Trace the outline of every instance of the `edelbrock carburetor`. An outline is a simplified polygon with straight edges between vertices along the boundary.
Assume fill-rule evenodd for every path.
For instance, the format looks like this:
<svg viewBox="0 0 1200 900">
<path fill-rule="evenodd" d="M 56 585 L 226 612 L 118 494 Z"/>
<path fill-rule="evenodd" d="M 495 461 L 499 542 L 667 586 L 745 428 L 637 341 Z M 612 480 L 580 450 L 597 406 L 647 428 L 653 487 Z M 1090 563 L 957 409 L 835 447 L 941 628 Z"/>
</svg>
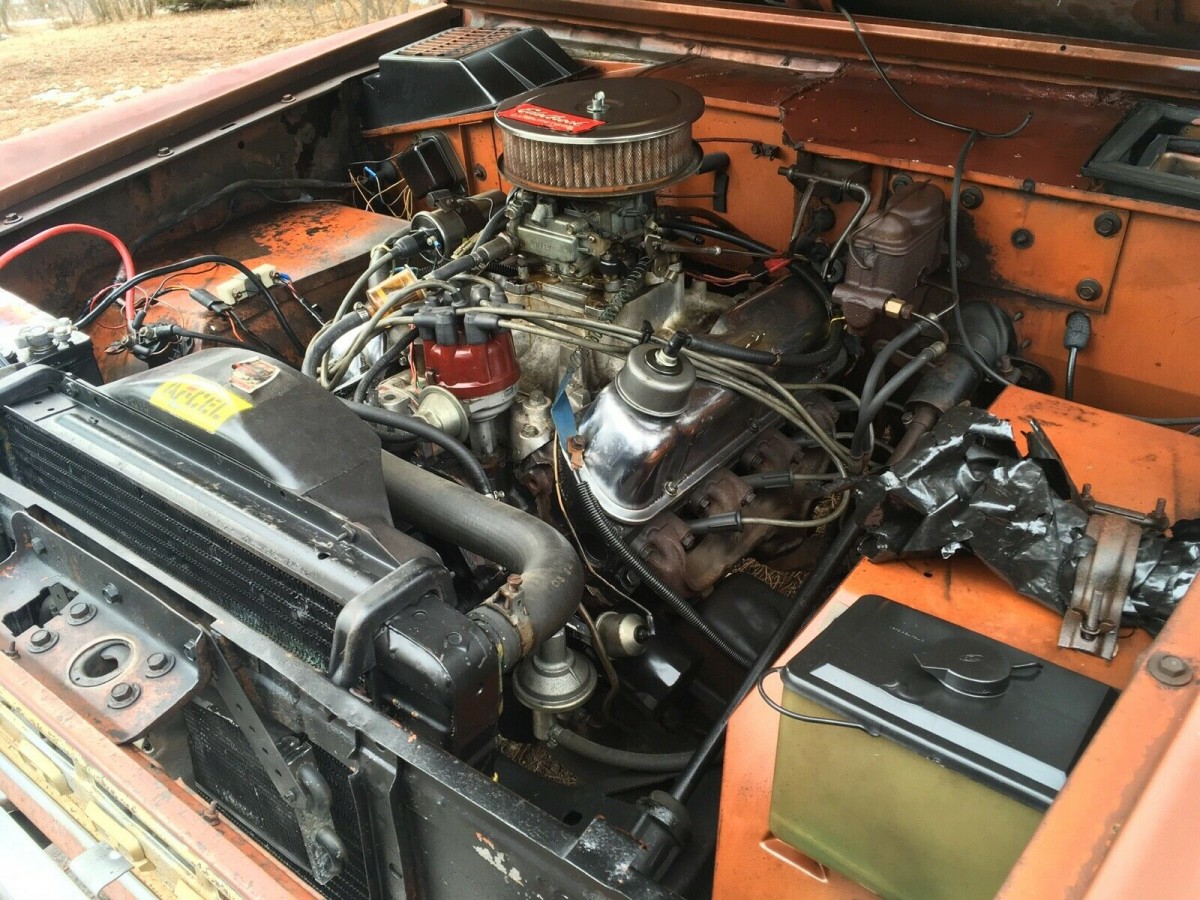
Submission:
<svg viewBox="0 0 1200 900">
<path fill-rule="evenodd" d="M 503 104 L 495 115 L 505 143 L 501 166 L 506 178 L 519 187 L 509 201 L 509 230 L 519 241 L 523 255 L 552 276 L 572 281 L 592 280 L 597 288 L 608 284 L 613 291 L 644 256 L 655 255 L 647 242 L 647 225 L 654 211 L 654 192 L 696 173 L 703 155 L 699 145 L 693 141 L 691 127 L 704 111 L 703 96 L 686 86 L 650 77 L 564 83 L 523 94 Z"/>
</svg>

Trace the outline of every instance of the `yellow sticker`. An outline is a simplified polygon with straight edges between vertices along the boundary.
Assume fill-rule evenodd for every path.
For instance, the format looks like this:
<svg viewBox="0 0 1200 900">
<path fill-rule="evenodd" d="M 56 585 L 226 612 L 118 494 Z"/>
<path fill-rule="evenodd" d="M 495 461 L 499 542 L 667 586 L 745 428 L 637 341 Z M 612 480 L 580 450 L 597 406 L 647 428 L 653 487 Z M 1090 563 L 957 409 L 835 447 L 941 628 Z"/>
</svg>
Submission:
<svg viewBox="0 0 1200 900">
<path fill-rule="evenodd" d="M 219 384 L 198 376 L 185 374 L 165 381 L 156 388 L 149 401 L 152 405 L 170 414 L 210 433 L 215 433 L 230 417 L 253 407 L 251 403 L 235 395 Z"/>
</svg>

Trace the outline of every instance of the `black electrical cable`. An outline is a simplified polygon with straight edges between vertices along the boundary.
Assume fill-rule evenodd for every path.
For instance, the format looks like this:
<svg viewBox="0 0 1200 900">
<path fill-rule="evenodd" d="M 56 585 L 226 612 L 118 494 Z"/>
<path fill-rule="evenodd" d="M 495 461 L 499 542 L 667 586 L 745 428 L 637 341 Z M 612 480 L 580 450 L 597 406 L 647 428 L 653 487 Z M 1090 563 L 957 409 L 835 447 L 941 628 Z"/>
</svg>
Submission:
<svg viewBox="0 0 1200 900">
<path fill-rule="evenodd" d="M 887 364 L 897 352 L 911 341 L 920 335 L 925 323 L 918 321 L 910 325 L 894 337 L 877 353 L 864 381 L 860 397 L 859 411 L 865 408 L 872 400 Z"/>
<path fill-rule="evenodd" d="M 466 445 L 421 419 L 396 413 L 347 399 L 345 404 L 361 418 L 369 422 L 412 434 L 447 451 L 462 467 L 479 492 L 486 495 L 493 495 L 493 489 L 489 478 L 482 465 Z"/>
<path fill-rule="evenodd" d="M 682 233 L 702 236 L 724 241 L 737 246 L 775 258 L 787 258 L 786 254 L 739 233 L 730 232 L 696 223 L 672 221 L 664 226 Z M 798 263 L 793 261 L 789 265 L 789 271 L 806 282 L 825 302 L 828 308 L 832 306 L 828 287 L 814 274 Z"/>
<path fill-rule="evenodd" d="M 813 351 L 802 352 L 769 351 L 738 347 L 718 341 L 689 336 L 687 346 L 701 353 L 750 364 L 786 368 L 798 368 L 820 365 L 837 358 L 843 348 L 844 329 L 841 323 L 835 323 L 830 329 L 824 345 Z"/>
<path fill-rule="evenodd" d="M 114 303 L 132 288 L 143 282 L 210 263 L 225 265 L 236 270 L 245 277 L 252 288 L 266 299 L 281 326 L 298 353 L 303 354 L 304 346 L 295 335 L 275 300 L 253 272 L 240 261 L 222 255 L 210 254 L 191 258 L 142 272 L 114 287 L 87 313 L 75 322 L 73 326 L 76 330 L 84 330 L 93 323 Z"/>
<path fill-rule="evenodd" d="M 671 795 L 681 802 L 686 802 L 699 784 L 701 779 L 720 751 L 730 719 L 741 703 L 754 689 L 763 673 L 785 648 L 819 603 L 827 595 L 830 583 L 837 574 L 845 558 L 853 549 L 861 533 L 852 516 L 848 515 L 842 528 L 810 572 L 792 606 L 753 665 L 749 670 L 734 696 L 706 735 L 690 761 L 671 789 Z"/>
<path fill-rule="evenodd" d="M 232 309 L 228 309 L 224 313 L 241 332 L 245 334 L 248 340 L 273 357 L 279 359 L 283 359 L 283 355 L 276 350 L 267 342 L 253 331 Z"/>
<path fill-rule="evenodd" d="M 1074 401 L 1076 375 L 1077 361 L 1079 350 L 1073 347 L 1068 350 L 1068 356 L 1066 366 L 1066 374 L 1064 394 L 1065 400 Z"/>
<path fill-rule="evenodd" d="M 997 383 L 1008 387 L 1013 383 L 993 369 L 981 356 L 967 337 L 968 333 L 963 319 L 961 297 L 959 289 L 957 243 L 961 189 L 967 157 L 976 140 L 984 134 L 971 130 L 964 142 L 955 164 L 950 200 L 949 225 L 949 283 L 955 327 L 961 339 L 961 344 L 971 362 L 983 373 Z"/>
<path fill-rule="evenodd" d="M 788 709 L 776 702 L 766 693 L 765 682 L 767 678 L 782 671 L 786 667 L 772 667 L 763 672 L 757 682 L 757 690 L 762 700 L 772 709 L 786 718 L 806 723 L 850 728 L 870 732 L 867 728 L 861 724 L 856 722 L 825 717 L 819 717 L 800 714 Z"/>
<path fill-rule="evenodd" d="M 994 132 L 937 118 L 916 108 L 902 95 L 886 73 L 872 51 L 854 17 L 844 7 L 836 6 L 837 11 L 847 20 L 866 56 L 885 85 L 898 102 L 914 115 L 935 125 L 968 134 L 954 167 L 954 176 L 950 198 L 949 251 L 950 288 L 955 325 L 960 335 L 966 334 L 963 324 L 958 283 L 958 257 L 957 252 L 958 218 L 962 182 L 967 157 L 975 142 L 980 138 L 1005 139 L 1019 134 L 1033 120 L 1033 113 L 1029 111 L 1019 125 L 1005 132 Z M 963 346 L 971 362 L 986 376 L 1003 385 L 1013 384 L 989 366 L 968 340 L 963 339 Z"/>
<path fill-rule="evenodd" d="M 851 444 L 851 453 L 856 456 L 865 456 L 870 449 L 871 424 L 892 396 L 906 383 L 922 369 L 945 351 L 945 345 L 938 342 L 923 349 L 909 361 L 878 390 L 867 404 L 860 408 L 860 412 Z"/>
<path fill-rule="evenodd" d="M 158 325 L 151 326 L 153 339 L 159 340 L 166 335 L 244 349 L 253 352 L 264 352 L 273 358 L 279 359 L 278 355 L 269 350 L 263 350 L 246 342 L 230 337 L 185 329 L 177 325 Z"/>
<path fill-rule="evenodd" d="M 867 42 L 855 18 L 844 8 L 839 5 L 834 8 L 847 20 L 866 56 L 885 85 L 899 103 L 916 116 L 930 123 L 953 130 L 988 138 L 1010 138 L 1021 132 L 1033 118 L 1033 113 L 1029 112 L 1018 126 L 1006 132 L 992 132 L 944 120 L 925 113 L 913 106 L 899 91 L 883 69 Z"/>
<path fill-rule="evenodd" d="M 472 250 L 476 250 L 482 245 L 496 235 L 505 219 L 507 215 L 507 206 L 501 206 L 501 208 L 492 214 L 478 234 L 472 246 Z"/>
<path fill-rule="evenodd" d="M 405 350 L 409 348 L 419 335 L 417 329 L 411 329 L 402 335 L 400 339 L 385 351 L 365 372 L 356 386 L 353 397 L 354 402 L 364 402 L 370 393 L 382 378 L 384 372 L 399 359 Z"/>
<path fill-rule="evenodd" d="M 729 657 L 743 667 L 750 666 L 753 660 L 729 643 L 707 623 L 687 600 L 674 591 L 654 570 L 650 568 L 615 529 L 600 506 L 590 488 L 582 479 L 576 477 L 574 481 L 576 496 L 587 518 L 619 558 L 640 577 L 644 585 L 661 600 L 678 616 Z"/>
<path fill-rule="evenodd" d="M 286 190 L 290 189 L 313 190 L 348 191 L 353 189 L 353 184 L 346 182 L 336 182 L 314 179 L 248 179 L 232 183 L 206 198 L 186 208 L 169 219 L 155 226 L 152 230 L 138 238 L 131 246 L 130 250 L 135 251 L 157 236 L 175 228 L 219 201 L 242 191 L 270 189 Z"/>
</svg>

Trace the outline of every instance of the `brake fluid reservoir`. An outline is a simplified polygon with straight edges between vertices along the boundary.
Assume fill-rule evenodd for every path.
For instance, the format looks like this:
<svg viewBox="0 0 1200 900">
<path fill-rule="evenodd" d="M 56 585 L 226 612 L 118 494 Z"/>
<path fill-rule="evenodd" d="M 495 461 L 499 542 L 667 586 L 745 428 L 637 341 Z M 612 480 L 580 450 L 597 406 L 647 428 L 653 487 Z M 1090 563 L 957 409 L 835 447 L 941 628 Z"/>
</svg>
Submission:
<svg viewBox="0 0 1200 900">
<path fill-rule="evenodd" d="M 879 597 L 863 596 L 790 661 L 782 673 L 785 709 L 826 723 L 781 718 L 770 822 L 773 835 L 885 897 L 958 900 L 993 897 L 1115 699 L 1114 689 L 955 625 Z"/>
</svg>

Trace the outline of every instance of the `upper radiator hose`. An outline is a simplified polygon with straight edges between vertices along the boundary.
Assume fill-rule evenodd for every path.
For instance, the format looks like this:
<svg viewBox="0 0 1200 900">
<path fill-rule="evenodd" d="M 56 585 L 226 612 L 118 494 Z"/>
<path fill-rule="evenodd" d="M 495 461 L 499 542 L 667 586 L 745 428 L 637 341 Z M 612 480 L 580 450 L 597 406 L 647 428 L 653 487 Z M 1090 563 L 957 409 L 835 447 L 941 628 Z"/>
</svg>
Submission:
<svg viewBox="0 0 1200 900">
<path fill-rule="evenodd" d="M 395 518 L 411 522 L 432 536 L 459 545 L 520 575 L 522 601 L 506 612 L 492 604 L 482 605 L 471 615 L 497 638 L 502 649 L 505 668 L 510 669 L 522 657 L 565 625 L 579 604 L 585 583 L 581 561 L 566 538 L 548 524 L 528 514 L 442 478 L 386 452 L 382 454 L 385 489 Z"/>
</svg>

